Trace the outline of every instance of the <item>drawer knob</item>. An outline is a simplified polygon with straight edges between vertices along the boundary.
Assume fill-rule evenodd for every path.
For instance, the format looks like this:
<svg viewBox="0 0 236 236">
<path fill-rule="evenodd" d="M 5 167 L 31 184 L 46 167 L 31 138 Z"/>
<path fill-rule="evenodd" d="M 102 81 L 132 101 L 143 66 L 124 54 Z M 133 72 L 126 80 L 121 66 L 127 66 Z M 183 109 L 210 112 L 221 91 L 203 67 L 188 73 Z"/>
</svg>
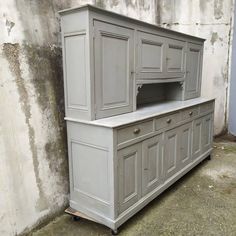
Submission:
<svg viewBox="0 0 236 236">
<path fill-rule="evenodd" d="M 133 132 L 135 134 L 139 134 L 140 132 L 140 128 L 135 128 Z"/>
<path fill-rule="evenodd" d="M 189 112 L 189 116 L 192 116 L 193 112 L 191 112 L 193 111 Z"/>
<path fill-rule="evenodd" d="M 167 122 L 169 124 L 170 124 L 172 120 L 171 119 L 167 119 L 166 123 Z"/>
</svg>

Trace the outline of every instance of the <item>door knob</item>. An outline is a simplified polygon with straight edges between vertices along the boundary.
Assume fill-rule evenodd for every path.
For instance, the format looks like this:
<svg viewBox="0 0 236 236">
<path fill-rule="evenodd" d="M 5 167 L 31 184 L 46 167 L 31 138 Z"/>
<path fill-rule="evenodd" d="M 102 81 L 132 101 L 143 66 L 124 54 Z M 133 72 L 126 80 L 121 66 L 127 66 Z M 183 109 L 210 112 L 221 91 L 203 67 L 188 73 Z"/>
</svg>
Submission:
<svg viewBox="0 0 236 236">
<path fill-rule="evenodd" d="M 135 128 L 133 132 L 135 134 L 139 134 L 140 132 L 140 128 Z"/>
</svg>

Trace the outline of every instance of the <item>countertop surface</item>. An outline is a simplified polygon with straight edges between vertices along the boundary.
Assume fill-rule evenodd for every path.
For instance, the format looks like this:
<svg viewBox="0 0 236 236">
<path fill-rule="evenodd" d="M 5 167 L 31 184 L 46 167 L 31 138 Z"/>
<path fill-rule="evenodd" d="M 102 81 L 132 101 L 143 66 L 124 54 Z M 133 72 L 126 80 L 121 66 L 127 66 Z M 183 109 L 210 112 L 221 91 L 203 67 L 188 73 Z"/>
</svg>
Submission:
<svg viewBox="0 0 236 236">
<path fill-rule="evenodd" d="M 115 128 L 120 126 L 127 125 L 131 123 L 140 121 L 158 116 L 164 115 L 164 114 L 176 111 L 196 105 L 198 105 L 207 102 L 212 101 L 215 99 L 196 98 L 184 101 L 166 101 L 159 103 L 151 104 L 138 108 L 136 111 L 106 118 L 90 121 L 74 119 L 67 117 L 66 116 L 65 120 L 77 122 L 84 123 L 92 125 L 101 126 L 111 128 Z"/>
</svg>

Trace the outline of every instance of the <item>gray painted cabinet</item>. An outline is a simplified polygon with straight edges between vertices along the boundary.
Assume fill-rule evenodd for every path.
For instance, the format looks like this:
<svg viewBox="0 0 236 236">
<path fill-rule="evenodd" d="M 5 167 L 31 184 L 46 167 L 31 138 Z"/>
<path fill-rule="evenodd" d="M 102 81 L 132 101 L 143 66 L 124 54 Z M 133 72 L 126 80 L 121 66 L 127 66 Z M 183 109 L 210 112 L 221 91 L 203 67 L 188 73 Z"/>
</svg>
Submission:
<svg viewBox="0 0 236 236">
<path fill-rule="evenodd" d="M 212 150 L 214 99 L 205 99 L 200 97 L 203 44 L 203 39 L 165 29 L 88 5 L 82 7 L 61 11 L 61 15 L 65 100 L 70 178 L 70 206 L 74 212 L 82 213 L 86 217 L 103 224 L 115 230 L 172 184 L 204 159 L 210 155 Z"/>
</svg>

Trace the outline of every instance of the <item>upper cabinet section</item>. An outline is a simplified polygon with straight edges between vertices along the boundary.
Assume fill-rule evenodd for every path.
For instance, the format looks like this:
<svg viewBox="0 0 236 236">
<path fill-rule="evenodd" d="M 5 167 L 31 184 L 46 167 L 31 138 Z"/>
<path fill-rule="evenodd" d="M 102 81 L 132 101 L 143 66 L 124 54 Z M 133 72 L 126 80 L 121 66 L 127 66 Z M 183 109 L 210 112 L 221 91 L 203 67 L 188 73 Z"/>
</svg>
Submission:
<svg viewBox="0 0 236 236">
<path fill-rule="evenodd" d="M 118 115 L 136 110 L 136 102 L 137 88 L 144 84 L 165 83 L 175 82 L 175 86 L 170 86 L 172 89 L 165 96 L 169 94 L 174 94 L 175 99 L 181 100 L 194 98 L 200 94 L 203 39 L 162 28 L 88 5 L 82 7 L 61 11 L 61 21 L 64 83 L 65 95 L 65 107 L 66 117 L 71 119 L 92 120 Z M 178 93 L 174 90 L 178 87 Z"/>
<path fill-rule="evenodd" d="M 162 82 L 166 82 L 166 80 L 173 81 L 183 81 L 185 74 L 185 55 L 186 43 L 185 41 L 177 40 L 149 33 L 143 32 L 137 32 L 138 47 L 137 48 L 137 75 L 136 79 L 138 84 L 153 83 Z"/>
</svg>

